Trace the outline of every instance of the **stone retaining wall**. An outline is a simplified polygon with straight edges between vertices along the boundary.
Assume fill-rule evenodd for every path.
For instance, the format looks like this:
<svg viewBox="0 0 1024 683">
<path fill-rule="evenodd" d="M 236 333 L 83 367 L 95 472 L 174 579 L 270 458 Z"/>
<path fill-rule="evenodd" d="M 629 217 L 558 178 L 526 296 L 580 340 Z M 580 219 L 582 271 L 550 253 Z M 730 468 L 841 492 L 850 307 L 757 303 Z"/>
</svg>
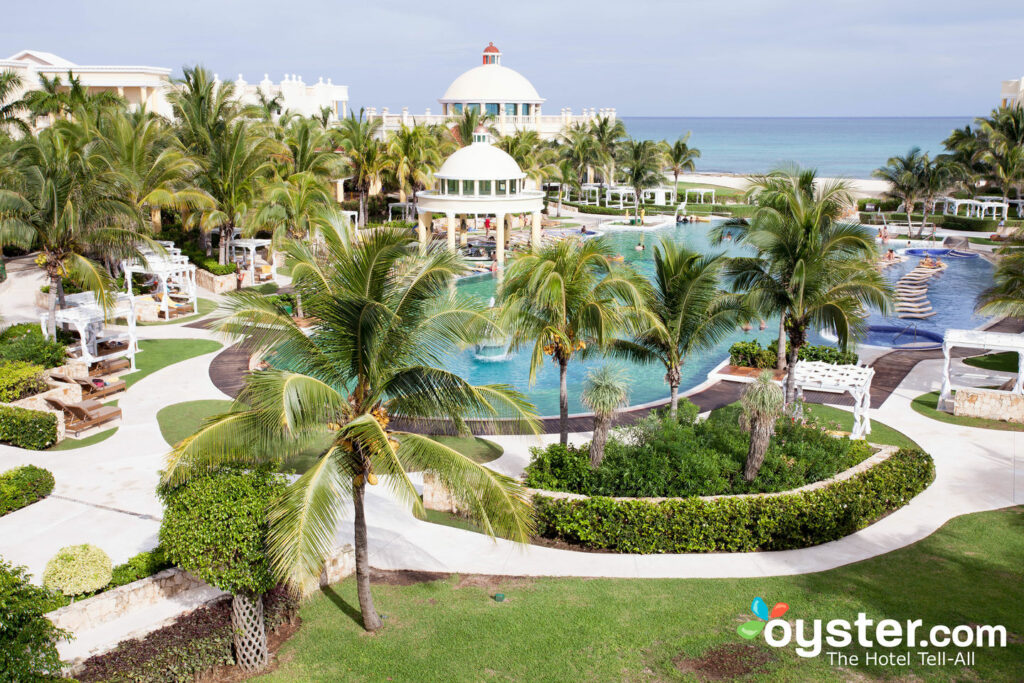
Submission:
<svg viewBox="0 0 1024 683">
<path fill-rule="evenodd" d="M 62 441 L 65 437 L 66 432 L 64 416 L 63 412 L 52 407 L 45 399 L 50 398 L 55 398 L 67 403 L 75 404 L 82 400 L 82 387 L 77 384 L 71 384 L 57 381 L 47 378 L 47 382 L 51 388 L 41 393 L 6 404 L 0 404 L 56 414 L 57 418 L 57 442 Z"/>
<path fill-rule="evenodd" d="M 958 388 L 955 393 L 953 414 L 957 416 L 1002 420 L 1019 423 L 1024 423 L 1024 395 L 1016 394 L 1004 391 L 990 389 Z"/>
<path fill-rule="evenodd" d="M 224 275 L 215 275 L 203 269 L 196 269 L 196 282 L 198 286 L 215 294 L 219 294 L 235 290 L 237 286 L 237 277 L 236 273 L 231 273 Z M 252 274 L 246 269 L 242 285 L 244 287 L 252 286 Z"/>
</svg>

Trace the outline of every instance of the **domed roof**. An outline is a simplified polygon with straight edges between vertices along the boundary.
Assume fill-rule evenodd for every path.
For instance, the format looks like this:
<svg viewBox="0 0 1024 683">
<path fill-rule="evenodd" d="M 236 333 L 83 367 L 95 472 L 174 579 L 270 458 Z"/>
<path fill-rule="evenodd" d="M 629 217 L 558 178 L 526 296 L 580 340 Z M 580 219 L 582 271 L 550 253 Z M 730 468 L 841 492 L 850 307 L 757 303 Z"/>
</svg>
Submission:
<svg viewBox="0 0 1024 683">
<path fill-rule="evenodd" d="M 513 69 L 497 64 L 483 64 L 470 69 L 454 80 L 445 92 L 439 102 L 461 102 L 482 103 L 493 102 L 540 103 L 544 101 L 529 80 Z"/>
<path fill-rule="evenodd" d="M 475 142 L 470 145 L 461 148 L 449 156 L 434 175 L 438 178 L 477 180 L 517 179 L 525 177 L 514 158 L 502 150 L 486 142 Z"/>
<path fill-rule="evenodd" d="M 484 48 L 483 53 L 500 53 L 500 50 L 495 46 L 494 46 L 493 42 L 489 42 L 488 46 Z"/>
</svg>

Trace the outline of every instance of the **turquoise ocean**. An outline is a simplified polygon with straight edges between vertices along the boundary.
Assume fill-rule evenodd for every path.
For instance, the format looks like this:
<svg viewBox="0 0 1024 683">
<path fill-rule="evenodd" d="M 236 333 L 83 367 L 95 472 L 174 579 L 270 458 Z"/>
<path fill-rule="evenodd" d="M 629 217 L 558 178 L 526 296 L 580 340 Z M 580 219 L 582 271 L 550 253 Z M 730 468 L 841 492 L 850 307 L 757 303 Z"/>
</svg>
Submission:
<svg viewBox="0 0 1024 683">
<path fill-rule="evenodd" d="M 957 117 L 811 118 L 715 117 L 622 117 L 629 134 L 635 138 L 673 141 L 691 130 L 690 144 L 700 149 L 703 155 L 697 162 L 698 172 L 761 173 L 791 162 L 817 169 L 819 175 L 869 179 L 872 170 L 883 165 L 890 156 L 903 153 L 915 145 L 933 154 L 942 152 L 942 142 L 952 130 L 971 123 L 974 116 Z"/>
</svg>

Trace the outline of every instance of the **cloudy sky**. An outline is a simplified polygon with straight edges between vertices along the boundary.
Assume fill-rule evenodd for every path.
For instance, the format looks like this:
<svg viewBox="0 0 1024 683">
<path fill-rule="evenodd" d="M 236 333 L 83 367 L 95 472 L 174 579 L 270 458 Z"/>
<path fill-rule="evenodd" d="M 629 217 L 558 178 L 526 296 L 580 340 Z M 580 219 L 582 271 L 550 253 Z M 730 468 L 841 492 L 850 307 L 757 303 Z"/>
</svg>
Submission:
<svg viewBox="0 0 1024 683">
<path fill-rule="evenodd" d="M 79 64 L 139 64 L 174 68 L 201 62 L 227 79 L 242 73 L 250 82 L 296 72 L 312 83 L 320 76 L 350 86 L 350 105 L 438 110 L 437 98 L 459 73 L 479 63 L 479 51 L 491 40 L 503 50 L 503 64 L 524 73 L 547 100 L 544 111 L 555 113 L 561 107 L 616 107 L 620 115 L 753 116 L 872 116 L 973 115 L 987 112 L 998 100 L 1000 81 L 1024 75 L 1024 4 L 1018 0 L 817 0 L 630 0 L 473 2 L 444 0 L 430 2 L 323 0 L 178 0 L 173 3 L 115 0 L 57 1 L 44 4 L 5 3 L 0 31 L 3 57 L 25 48 L 51 51 Z"/>
</svg>

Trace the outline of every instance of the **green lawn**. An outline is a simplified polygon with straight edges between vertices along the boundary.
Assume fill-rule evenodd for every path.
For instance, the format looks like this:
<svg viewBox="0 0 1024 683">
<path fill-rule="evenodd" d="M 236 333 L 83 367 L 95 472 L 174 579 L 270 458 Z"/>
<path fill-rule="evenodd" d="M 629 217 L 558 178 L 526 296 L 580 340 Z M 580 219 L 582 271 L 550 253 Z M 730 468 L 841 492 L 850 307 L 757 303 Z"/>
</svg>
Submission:
<svg viewBox="0 0 1024 683">
<path fill-rule="evenodd" d="M 885 424 L 871 419 L 871 434 L 867 437 L 868 441 L 875 444 L 896 446 L 902 448 L 921 448 L 914 441 L 901 432 Z M 829 424 L 834 423 L 838 425 L 838 429 L 845 431 L 851 431 L 853 424 L 853 416 L 852 412 L 829 406 L 817 404 L 805 404 L 805 414 Z"/>
<path fill-rule="evenodd" d="M 931 392 L 917 397 L 913 400 L 911 406 L 917 412 L 927 417 L 946 423 L 962 426 L 1008 431 L 1024 431 L 1024 424 L 982 418 L 960 417 L 937 409 L 939 392 Z"/>
<path fill-rule="evenodd" d="M 976 356 L 963 359 L 963 362 L 968 365 L 989 370 L 1016 373 L 1018 372 L 1018 366 L 1019 354 L 1015 352 L 1003 352 Z"/>
<path fill-rule="evenodd" d="M 218 350 L 223 346 L 216 341 L 200 339 L 150 339 L 139 342 L 140 352 L 136 357 L 136 371 L 120 376 L 129 387 L 150 374 L 173 364 Z"/>
<path fill-rule="evenodd" d="M 106 440 L 112 436 L 117 432 L 118 427 L 114 427 L 109 429 L 95 433 L 87 437 L 79 439 L 68 437 L 46 450 L 53 451 L 62 451 L 76 449 L 96 444 Z"/>
<path fill-rule="evenodd" d="M 187 323 L 197 320 L 213 312 L 217 307 L 217 303 L 213 300 L 202 298 L 197 298 L 197 313 L 188 316 L 170 319 L 171 320 L 162 320 L 150 322 L 141 322 L 137 324 L 140 326 L 152 326 Z"/>
<path fill-rule="evenodd" d="M 968 241 L 972 244 L 991 245 L 998 245 L 1005 244 L 1005 241 L 996 241 L 986 237 L 968 237 Z"/>
<path fill-rule="evenodd" d="M 279 668 L 263 681 L 479 681 L 642 681 L 694 680 L 735 679 L 749 672 L 754 680 L 789 681 L 1017 681 L 1024 656 L 1024 613 L 1018 608 L 1024 598 L 1024 507 L 962 516 L 916 544 L 876 558 L 817 574 L 759 579 L 690 579 L 666 580 L 451 577 L 407 586 L 377 584 L 373 590 L 379 612 L 387 616 L 382 631 L 370 637 L 360 628 L 354 580 L 350 578 L 315 595 L 302 607 L 302 629 L 281 648 Z M 799 658 L 793 644 L 781 649 L 767 647 L 762 636 L 746 642 L 735 633 L 738 625 L 752 618 L 749 605 L 755 596 L 789 605 L 788 620 L 853 619 L 862 611 L 871 619 L 923 620 L 923 626 L 974 624 L 1006 626 L 1007 647 L 978 649 L 973 666 L 924 667 L 912 648 L 910 666 L 831 666 L 825 653 L 815 658 Z M 854 645 L 842 651 L 864 657 L 864 649 Z M 731 661 L 742 665 L 735 669 L 719 669 Z M 498 591 L 506 595 L 504 603 L 492 599 Z M 879 648 L 868 652 L 905 652 Z M 727 656 L 738 651 L 739 661 Z"/>
<path fill-rule="evenodd" d="M 694 182 L 688 182 L 680 181 L 677 185 L 680 195 L 680 201 L 682 201 L 682 194 L 686 189 L 701 188 L 713 189 L 716 190 L 716 203 L 722 203 L 719 199 L 728 197 L 729 198 L 741 199 L 745 196 L 745 191 L 739 189 L 718 185 Z M 711 195 L 705 195 L 705 199 L 709 199 Z M 690 196 L 695 198 L 695 195 Z"/>
</svg>

